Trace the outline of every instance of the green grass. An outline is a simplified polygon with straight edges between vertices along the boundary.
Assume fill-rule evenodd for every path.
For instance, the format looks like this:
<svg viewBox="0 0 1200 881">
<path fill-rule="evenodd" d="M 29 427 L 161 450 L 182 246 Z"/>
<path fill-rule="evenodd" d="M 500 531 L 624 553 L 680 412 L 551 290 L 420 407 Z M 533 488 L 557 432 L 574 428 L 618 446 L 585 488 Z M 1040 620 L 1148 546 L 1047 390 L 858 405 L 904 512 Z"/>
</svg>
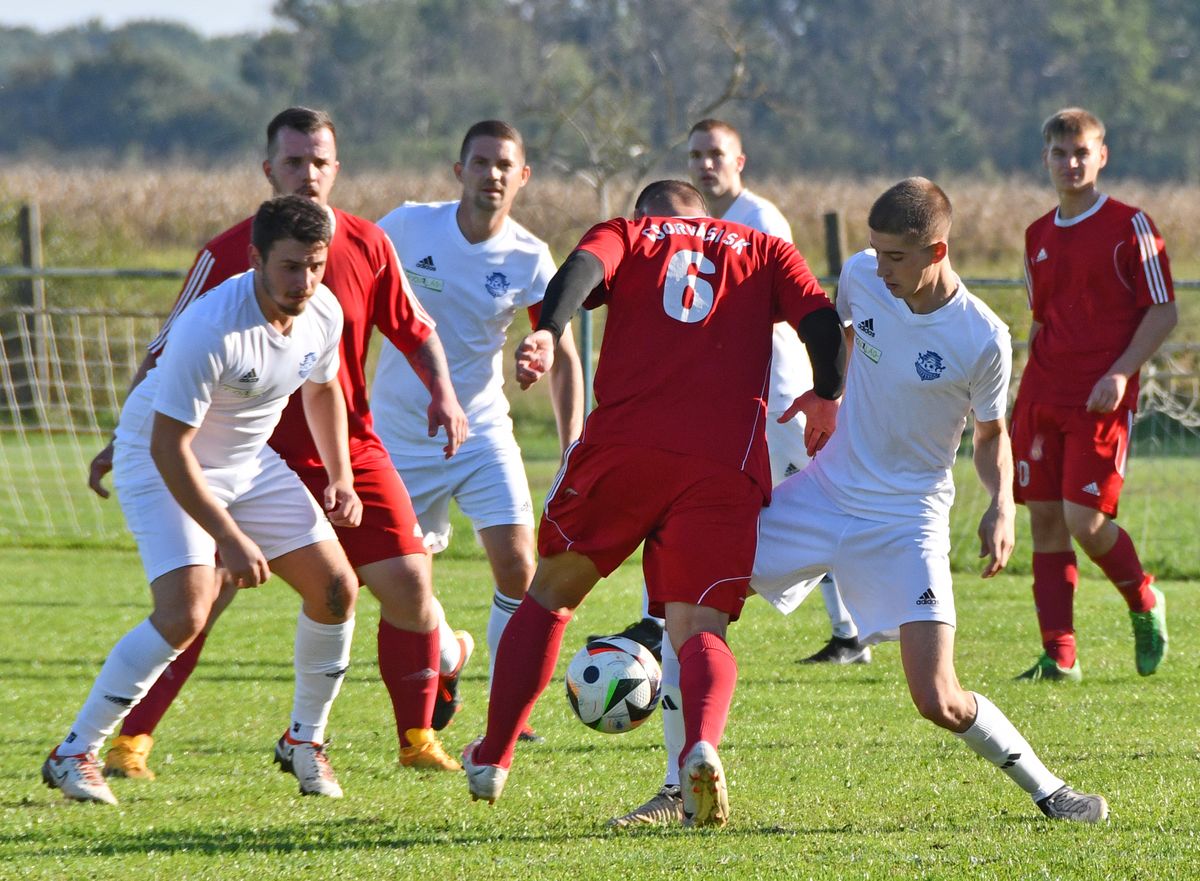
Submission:
<svg viewBox="0 0 1200 881">
<path fill-rule="evenodd" d="M 1200 874 L 1200 842 L 1195 835 L 1200 677 L 1190 636 L 1200 625 L 1200 605 L 1191 587 L 1165 581 L 1175 640 L 1160 674 L 1143 680 L 1134 673 L 1128 619 L 1116 591 L 1090 578 L 1080 587 L 1077 616 L 1085 681 L 1072 689 L 1011 682 L 1039 651 L 1026 579 L 958 577 L 959 673 L 965 685 L 987 694 L 1014 720 L 1053 770 L 1083 788 L 1104 793 L 1112 804 L 1112 822 L 1098 829 L 1047 823 L 1017 787 L 947 734 L 920 720 L 908 702 L 895 645 L 879 647 L 871 667 L 815 669 L 793 663 L 823 642 L 828 626 L 817 598 L 786 619 L 755 599 L 730 635 L 741 666 L 739 685 L 722 753 L 729 774 L 733 816 L 725 831 L 650 830 L 610 833 L 603 821 L 645 799 L 659 785 L 663 762 L 657 718 L 628 735 L 608 736 L 589 731 L 572 718 L 557 677 L 533 713 L 546 744 L 520 748 L 505 797 L 493 808 L 468 800 L 461 775 L 427 776 L 398 768 L 390 710 L 373 658 L 377 604 L 363 597 L 351 671 L 334 711 L 332 758 L 348 796 L 340 802 L 298 798 L 294 781 L 270 764 L 271 747 L 291 709 L 290 644 L 297 602 L 279 582 L 243 594 L 216 629 L 194 678 L 158 731 L 157 782 L 114 781 L 120 808 L 69 804 L 41 785 L 37 771 L 47 750 L 63 735 L 111 644 L 147 612 L 138 559 L 130 552 L 0 549 L 4 614 L 0 621 L 0 660 L 8 710 L 0 716 L 0 877 L 8 879 L 403 878 L 657 879 L 687 873 L 719 878 L 1189 878 Z M 460 531 L 458 559 L 438 560 L 435 582 L 453 623 L 483 634 L 489 586 L 485 563 Z M 587 633 L 617 628 L 636 614 L 639 573 L 629 564 L 595 591 L 568 630 L 559 672 Z M 456 751 L 483 727 L 485 662 L 482 653 L 463 674 L 464 708 L 444 739 Z"/>
</svg>

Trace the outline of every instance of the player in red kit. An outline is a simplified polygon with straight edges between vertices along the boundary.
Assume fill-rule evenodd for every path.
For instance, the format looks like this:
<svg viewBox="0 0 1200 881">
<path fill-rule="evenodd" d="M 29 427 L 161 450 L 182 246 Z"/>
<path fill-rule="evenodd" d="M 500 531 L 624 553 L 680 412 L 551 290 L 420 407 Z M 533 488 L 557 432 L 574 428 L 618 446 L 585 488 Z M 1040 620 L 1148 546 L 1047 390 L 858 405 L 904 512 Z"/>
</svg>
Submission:
<svg viewBox="0 0 1200 881">
<path fill-rule="evenodd" d="M 431 320 L 413 294 L 388 238 L 375 224 L 327 205 L 338 168 L 335 127 L 327 114 L 298 106 L 281 112 L 268 124 L 265 175 L 277 193 L 295 193 L 311 199 L 331 214 L 334 230 L 324 279 L 345 313 L 338 377 L 347 403 L 350 451 L 355 487 L 363 503 L 362 525 L 356 529 L 337 529 L 338 538 L 360 579 L 381 602 L 378 645 L 380 673 L 391 695 L 400 744 L 400 764 L 458 771 L 458 763 L 444 751 L 430 727 L 438 680 L 438 620 L 432 596 L 430 560 L 408 494 L 372 426 L 364 373 L 371 333 L 377 329 L 404 353 L 430 393 L 429 431 L 445 430 L 448 457 L 466 437 L 466 419 L 453 391 L 444 354 Z M 195 667 L 209 629 L 237 592 L 225 589 L 204 631 L 168 668 L 145 699 L 128 716 L 106 759 L 106 774 L 154 778 L 146 763 L 154 729 Z M 173 321 L 197 298 L 223 280 L 246 270 L 251 223 L 247 219 L 212 240 L 199 254 L 175 306 L 134 379 L 135 386 L 167 345 Z M 304 419 L 302 402 L 295 396 L 285 410 L 269 442 L 319 499 L 325 473 Z M 104 496 L 99 480 L 111 466 L 111 445 L 93 461 L 90 485 Z"/>
<path fill-rule="evenodd" d="M 810 451 L 821 447 L 834 428 L 844 374 L 845 346 L 837 316 L 804 260 L 791 244 L 743 225 L 707 217 L 702 194 L 684 181 L 658 181 L 639 195 L 634 220 L 616 219 L 592 227 L 550 282 L 537 328 L 517 349 L 517 380 L 525 388 L 551 368 L 556 337 L 579 306 L 609 306 L 595 381 L 596 409 L 586 419 L 580 441 L 571 447 L 546 503 L 538 536 L 539 564 L 528 594 L 510 621 L 499 644 L 485 736 L 469 744 L 462 755 L 471 795 L 494 803 L 504 789 L 518 733 L 554 670 L 566 624 L 586 594 L 645 541 L 644 568 L 652 615 L 665 616 L 667 633 L 678 653 L 686 738 L 681 761 L 685 825 L 723 825 L 729 815 L 725 779 L 718 752 L 738 671 L 724 634 L 745 600 L 756 547 L 758 513 L 771 496 L 771 481 L 764 430 L 774 322 L 784 320 L 799 330 L 813 362 L 815 384 L 786 415 L 805 410 Z"/>
<path fill-rule="evenodd" d="M 1034 597 L 1045 652 L 1020 679 L 1077 681 L 1081 678 L 1073 620 L 1073 599 L 1078 577 L 1073 540 L 1101 569 L 1126 600 L 1132 618 L 1137 671 L 1144 676 L 1154 673 L 1167 651 L 1166 600 L 1142 565 L 1129 535 L 1115 523 L 1138 394 L 1140 368 L 1162 343 L 1178 321 L 1170 270 L 1162 238 L 1147 214 L 1097 191 L 1097 176 L 1108 160 L 1103 122 L 1085 110 L 1070 107 L 1051 116 L 1043 126 L 1044 161 L 1059 198 L 1059 206 L 1030 225 L 1026 232 L 1025 264 L 1032 319 L 1028 359 L 1014 407 L 1012 440 L 1016 465 L 1016 499 L 1029 509 L 1033 544 Z"/>
</svg>

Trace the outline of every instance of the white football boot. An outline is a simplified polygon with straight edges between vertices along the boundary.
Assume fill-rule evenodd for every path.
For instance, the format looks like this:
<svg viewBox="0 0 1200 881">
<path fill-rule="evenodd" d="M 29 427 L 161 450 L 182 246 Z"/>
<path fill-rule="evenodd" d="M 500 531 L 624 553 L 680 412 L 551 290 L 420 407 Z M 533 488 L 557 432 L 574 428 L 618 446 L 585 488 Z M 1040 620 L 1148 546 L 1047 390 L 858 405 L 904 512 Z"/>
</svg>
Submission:
<svg viewBox="0 0 1200 881">
<path fill-rule="evenodd" d="M 113 805 L 118 804 L 102 773 L 97 754 L 93 753 L 59 756 L 56 748 L 45 761 L 42 767 L 42 778 L 47 787 L 59 789 L 66 798 L 83 802 L 97 802 Z"/>
<path fill-rule="evenodd" d="M 301 795 L 317 795 L 333 798 L 343 798 L 343 791 L 338 782 L 325 752 L 325 745 L 308 742 L 294 742 L 285 734 L 276 742 L 274 761 L 280 765 L 280 770 L 292 774 L 298 779 Z"/>
<path fill-rule="evenodd" d="M 493 805 L 502 793 L 510 770 L 497 765 L 477 764 L 474 760 L 474 751 L 484 737 L 480 736 L 466 746 L 462 754 L 462 766 L 466 773 L 469 791 L 473 800 L 484 800 Z"/>
<path fill-rule="evenodd" d="M 706 741 L 699 741 L 689 752 L 681 767 L 681 787 L 683 806 L 683 825 L 689 827 L 710 825 L 723 826 L 728 822 L 729 808 L 725 775 L 722 764 L 715 748 Z"/>
</svg>

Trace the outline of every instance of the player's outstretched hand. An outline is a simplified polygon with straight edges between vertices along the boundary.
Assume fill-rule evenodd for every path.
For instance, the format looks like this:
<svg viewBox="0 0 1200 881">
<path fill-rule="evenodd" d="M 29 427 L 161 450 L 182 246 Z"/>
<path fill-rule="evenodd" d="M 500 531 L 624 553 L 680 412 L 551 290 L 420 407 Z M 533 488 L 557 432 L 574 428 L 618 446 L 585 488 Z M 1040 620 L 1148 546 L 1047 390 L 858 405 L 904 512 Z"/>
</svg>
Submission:
<svg viewBox="0 0 1200 881">
<path fill-rule="evenodd" d="M 1120 402 L 1124 397 L 1129 378 L 1121 374 L 1110 373 L 1103 376 L 1097 381 L 1090 393 L 1085 407 L 1089 412 L 1100 413 L 1110 413 L 1115 411 Z"/>
<path fill-rule="evenodd" d="M 257 545 L 247 536 L 239 531 L 234 535 L 222 540 L 217 540 L 218 552 L 223 566 L 227 569 L 234 584 L 239 588 L 257 587 L 266 582 L 270 576 L 268 562 Z"/>
<path fill-rule="evenodd" d="M 439 427 L 446 432 L 447 442 L 443 449 L 445 458 L 451 458 L 468 437 L 469 430 L 468 419 L 456 398 L 447 399 L 435 397 L 428 408 L 428 437 L 436 437 Z"/>
<path fill-rule="evenodd" d="M 978 530 L 980 541 L 980 558 L 988 558 L 981 573 L 982 578 L 991 578 L 1005 568 L 1015 546 L 1015 513 L 1010 504 L 1002 510 L 994 500 L 982 516 Z"/>
<path fill-rule="evenodd" d="M 524 338 L 515 351 L 516 363 L 516 379 L 521 389 L 527 389 L 548 372 L 553 364 L 555 345 L 553 334 L 546 330 L 532 332 Z"/>
<path fill-rule="evenodd" d="M 777 419 L 782 424 L 792 420 L 798 413 L 803 412 L 806 418 L 805 435 L 806 451 L 810 457 L 823 448 L 836 428 L 837 414 L 840 407 L 841 399 L 829 400 L 820 397 L 811 389 L 794 401 L 790 407 Z"/>
<path fill-rule="evenodd" d="M 91 461 L 89 470 L 88 487 L 101 498 L 106 498 L 110 497 L 110 492 L 101 482 L 104 477 L 113 470 L 113 444 L 111 440 Z"/>
<path fill-rule="evenodd" d="M 324 494 L 324 509 L 330 522 L 336 526 L 343 527 L 356 527 L 360 525 L 362 516 L 362 504 L 352 485 L 340 482 L 334 482 L 326 486 Z"/>
</svg>

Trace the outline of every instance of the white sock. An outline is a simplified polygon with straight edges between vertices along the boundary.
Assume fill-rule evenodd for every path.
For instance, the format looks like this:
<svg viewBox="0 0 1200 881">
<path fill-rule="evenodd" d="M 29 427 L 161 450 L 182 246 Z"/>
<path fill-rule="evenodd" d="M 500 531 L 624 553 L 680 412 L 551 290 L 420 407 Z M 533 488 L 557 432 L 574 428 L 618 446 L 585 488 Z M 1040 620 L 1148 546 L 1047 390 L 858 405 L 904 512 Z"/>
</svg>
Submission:
<svg viewBox="0 0 1200 881">
<path fill-rule="evenodd" d="M 1034 752 L 1028 743 L 1001 711 L 985 697 L 973 692 L 977 706 L 976 719 L 968 730 L 958 735 L 972 750 L 998 767 L 1031 796 L 1035 802 L 1051 794 L 1063 785 L 1063 781 L 1050 773 Z"/>
<path fill-rule="evenodd" d="M 438 619 L 439 647 L 439 673 L 444 676 L 453 672 L 459 664 L 461 659 L 461 646 L 453 631 L 448 625 L 443 607 L 435 596 L 432 600 Z"/>
<path fill-rule="evenodd" d="M 680 665 L 674 649 L 668 636 L 664 634 L 662 645 L 662 674 L 660 707 L 662 711 L 663 735 L 667 761 L 666 775 L 664 781 L 664 785 L 679 785 L 679 760 L 685 739 L 685 732 L 680 684 Z"/>
<path fill-rule="evenodd" d="M 488 693 L 491 693 L 492 681 L 495 659 L 500 639 L 508 622 L 520 604 L 522 600 L 510 598 L 502 594 L 495 588 L 487 629 L 487 636 L 489 655 Z"/>
<path fill-rule="evenodd" d="M 642 618 L 656 621 L 661 627 L 665 627 L 665 619 L 651 615 L 649 611 L 649 605 L 648 588 L 643 580 L 642 609 Z M 664 642 L 666 638 L 664 634 Z"/>
<path fill-rule="evenodd" d="M 833 636 L 844 639 L 856 639 L 858 635 L 858 630 L 848 610 L 843 602 L 835 581 L 831 575 L 827 574 L 820 583 L 823 598 L 831 624 Z"/>
<path fill-rule="evenodd" d="M 354 616 L 342 624 L 323 624 L 312 621 L 301 611 L 298 617 L 294 650 L 295 692 L 291 726 L 289 732 L 291 739 L 300 742 L 324 743 L 326 725 L 332 704 L 339 691 L 350 661 L 351 640 L 354 628 Z"/>
<path fill-rule="evenodd" d="M 166 668 L 183 651 L 168 644 L 147 618 L 122 637 L 109 654 L 67 737 L 56 750 L 61 756 L 96 752 L 118 724 L 146 694 Z"/>
</svg>

